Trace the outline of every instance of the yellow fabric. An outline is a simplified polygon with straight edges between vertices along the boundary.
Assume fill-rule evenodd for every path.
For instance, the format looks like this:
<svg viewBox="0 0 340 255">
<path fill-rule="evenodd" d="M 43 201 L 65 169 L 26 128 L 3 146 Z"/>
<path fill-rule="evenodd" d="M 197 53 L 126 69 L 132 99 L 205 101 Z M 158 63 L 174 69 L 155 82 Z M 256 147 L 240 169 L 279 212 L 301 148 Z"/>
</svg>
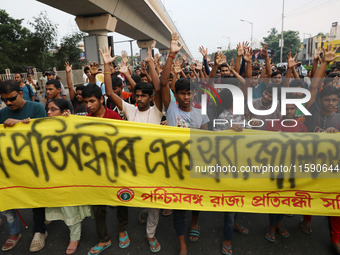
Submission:
<svg viewBox="0 0 340 255">
<path fill-rule="evenodd" d="M 0 128 L 0 210 L 20 208 L 68 206 L 79 205 L 120 205 L 138 207 L 168 208 L 198 210 L 325 215 L 339 215 L 340 189 L 338 171 L 331 173 L 329 169 L 339 167 L 340 151 L 340 134 L 292 133 L 283 133 L 248 130 L 238 133 L 232 131 L 214 132 L 139 123 L 90 117 L 71 116 L 65 117 L 34 119 L 28 124 L 18 124 L 11 128 Z M 284 173 L 281 179 L 277 173 L 213 172 L 209 174 L 203 169 L 234 168 L 238 171 L 248 166 L 262 166 L 281 166 L 296 168 L 295 173 Z M 300 169 L 308 169 L 326 170 L 323 174 L 300 173 Z"/>
</svg>

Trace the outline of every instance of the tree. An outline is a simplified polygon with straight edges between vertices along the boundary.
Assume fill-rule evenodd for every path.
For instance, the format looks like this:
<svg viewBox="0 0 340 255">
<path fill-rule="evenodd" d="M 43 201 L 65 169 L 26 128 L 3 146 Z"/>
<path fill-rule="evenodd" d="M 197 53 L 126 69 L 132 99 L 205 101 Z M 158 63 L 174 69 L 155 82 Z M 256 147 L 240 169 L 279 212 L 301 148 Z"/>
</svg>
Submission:
<svg viewBox="0 0 340 255">
<path fill-rule="evenodd" d="M 29 23 L 33 27 L 34 31 L 31 35 L 28 45 L 29 49 L 28 56 L 31 60 L 33 66 L 42 71 L 44 71 L 56 65 L 51 51 L 56 48 L 55 43 L 57 40 L 57 26 L 48 19 L 46 12 L 41 12 L 37 17 L 33 17 L 34 21 Z"/>
<path fill-rule="evenodd" d="M 283 31 L 284 46 L 283 49 L 283 62 L 286 62 L 286 58 L 289 52 L 292 52 L 293 57 L 297 52 L 298 54 L 300 47 L 299 31 L 294 31 L 288 30 L 290 31 Z M 280 62 L 280 52 L 281 50 L 279 46 L 279 42 L 281 39 L 281 34 L 277 34 L 277 30 L 273 27 L 270 31 L 268 31 L 269 35 L 268 36 L 263 38 L 265 43 L 268 44 L 268 50 L 272 50 L 272 51 L 274 55 L 272 62 L 276 63 Z"/>
<path fill-rule="evenodd" d="M 55 54 L 56 66 L 58 70 L 64 69 L 64 65 L 65 61 L 71 62 L 69 63 L 72 64 L 74 69 L 81 69 L 83 64 L 83 63 L 80 59 L 80 55 L 83 51 L 78 47 L 79 42 L 81 41 L 83 37 L 83 33 L 76 33 L 71 35 L 63 37 L 62 40 L 60 47 L 57 53 Z"/>
<path fill-rule="evenodd" d="M 13 72 L 22 72 L 28 64 L 27 60 L 25 57 L 27 49 L 26 45 L 28 40 L 30 36 L 30 32 L 27 28 L 21 27 L 22 19 L 13 19 L 7 14 L 5 10 L 0 10 L 0 66 L 0 72 L 4 74 L 5 69 L 9 69 Z"/>
</svg>

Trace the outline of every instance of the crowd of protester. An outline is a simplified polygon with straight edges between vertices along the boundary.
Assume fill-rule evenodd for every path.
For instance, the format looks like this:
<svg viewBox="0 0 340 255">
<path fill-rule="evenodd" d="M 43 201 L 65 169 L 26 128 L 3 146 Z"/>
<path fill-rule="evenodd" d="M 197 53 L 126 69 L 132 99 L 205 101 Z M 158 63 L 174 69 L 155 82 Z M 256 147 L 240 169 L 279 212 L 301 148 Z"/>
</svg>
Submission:
<svg viewBox="0 0 340 255">
<path fill-rule="evenodd" d="M 307 77 L 300 76 L 298 67 L 300 63 L 289 52 L 286 67 L 277 67 L 271 63 L 265 44 L 261 51 L 265 63 L 252 63 L 252 50 L 248 43 L 240 43 L 237 47 L 237 58 L 228 61 L 223 53 L 215 53 L 213 60 L 209 59 L 208 50 L 203 47 L 198 48 L 204 60 L 188 62 L 187 55 L 179 56 L 182 46 L 178 43 L 178 34 L 172 33 L 170 50 L 165 63 L 161 64 L 158 53 L 152 58 L 152 49 L 148 49 L 147 55 L 141 65 L 131 72 L 127 58 L 123 58 L 121 64 L 116 66 L 115 59 L 107 48 L 100 49 L 105 71 L 100 70 L 95 62 L 84 68 L 84 84 L 74 87 L 72 80 L 72 63 L 65 62 L 69 101 L 63 85 L 52 71 L 46 72 L 38 82 L 33 80 L 29 75 L 25 83 L 21 73 L 15 74 L 15 80 L 0 81 L 1 100 L 7 106 L 0 111 L 0 123 L 9 128 L 20 122 L 29 123 L 30 119 L 57 116 L 68 116 L 72 114 L 178 127 L 217 131 L 232 129 L 239 133 L 248 128 L 278 132 L 322 132 L 337 133 L 340 127 L 339 100 L 339 71 L 335 65 L 330 69 L 326 68 L 336 59 L 335 51 L 330 44 L 327 49 L 317 49 L 314 56 L 314 64 Z M 47 235 L 46 221 L 63 220 L 70 230 L 70 241 L 65 254 L 75 254 L 81 235 L 81 223 L 84 218 L 94 216 L 96 224 L 96 229 L 99 242 L 88 252 L 89 255 L 101 253 L 112 244 L 106 224 L 107 206 L 101 205 L 48 208 L 33 208 L 34 236 L 30 246 L 30 252 L 37 252 L 44 248 Z M 212 86 L 225 81 L 241 88 L 246 99 L 247 93 L 252 92 L 253 106 L 259 110 L 269 110 L 272 106 L 274 91 L 278 89 L 278 98 L 276 111 L 266 116 L 254 114 L 246 104 L 244 115 L 233 114 L 233 96 L 229 89 L 218 90 L 222 103 L 221 107 L 215 107 L 210 97 L 207 104 L 208 115 L 202 115 L 199 87 L 205 84 Z M 173 224 L 178 238 L 180 255 L 188 254 L 185 234 L 186 210 L 163 210 L 150 208 L 141 210 L 138 221 L 146 224 L 146 236 L 151 252 L 161 251 L 161 245 L 155 236 L 160 215 L 173 215 Z M 284 87 L 306 88 L 310 91 L 311 99 L 303 105 L 313 115 L 307 116 L 294 104 L 286 104 L 286 115 L 282 116 L 280 106 L 280 90 Z M 235 230 L 245 235 L 249 233 L 248 228 L 235 221 L 237 212 L 224 212 L 224 239 L 221 250 L 222 254 L 232 254 L 232 243 Z M 16 210 L 8 210 L 1 213 L 6 216 L 9 228 L 9 236 L 1 251 L 8 251 L 14 248 L 21 238 L 18 215 Z M 263 237 L 270 242 L 276 242 L 276 236 L 289 237 L 289 233 L 282 224 L 283 214 L 270 214 L 268 230 Z M 119 247 L 124 249 L 130 245 L 130 239 L 127 231 L 128 219 L 128 207 L 117 206 L 117 214 L 119 241 Z M 340 255 L 340 217 L 329 217 L 332 247 Z M 200 238 L 199 211 L 191 211 L 189 241 L 196 241 Z M 304 215 L 299 227 L 306 234 L 312 234 L 312 216 Z M 303 93 L 292 93 L 288 95 L 290 99 L 303 99 Z M 40 86 L 45 90 L 45 98 L 36 98 Z M 214 125 L 213 119 L 224 119 L 228 121 Z M 276 123 L 268 122 L 268 119 L 280 119 Z M 286 125 L 282 125 L 282 120 L 287 120 Z"/>
</svg>

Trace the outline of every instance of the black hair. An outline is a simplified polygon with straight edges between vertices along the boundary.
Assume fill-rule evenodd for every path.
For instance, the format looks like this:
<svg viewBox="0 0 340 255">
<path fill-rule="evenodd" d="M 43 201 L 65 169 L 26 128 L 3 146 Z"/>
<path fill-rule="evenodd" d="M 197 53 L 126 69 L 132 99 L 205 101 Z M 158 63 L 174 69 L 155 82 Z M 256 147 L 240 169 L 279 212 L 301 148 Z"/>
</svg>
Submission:
<svg viewBox="0 0 340 255">
<path fill-rule="evenodd" d="M 52 79 L 46 82 L 46 86 L 49 85 L 54 85 L 56 89 L 61 89 L 61 83 L 56 79 Z"/>
<path fill-rule="evenodd" d="M 18 82 L 14 80 L 7 80 L 0 83 L 0 93 L 3 94 L 7 94 L 12 92 L 15 91 L 19 93 L 21 90 L 21 88 Z"/>
<path fill-rule="evenodd" d="M 221 64 L 219 69 L 221 70 L 222 67 L 227 67 L 228 69 L 228 65 L 226 63 L 222 63 L 224 64 Z"/>
<path fill-rule="evenodd" d="M 219 94 L 220 98 L 222 102 L 222 107 L 227 110 L 231 108 L 233 104 L 233 96 L 230 90 L 228 89 L 223 89 Z"/>
<path fill-rule="evenodd" d="M 135 95 L 137 90 L 141 90 L 143 94 L 148 94 L 149 96 L 153 95 L 153 90 L 154 88 L 152 84 L 145 82 L 141 82 L 137 83 L 134 87 L 134 93 Z"/>
<path fill-rule="evenodd" d="M 252 71 L 252 78 L 254 76 L 258 76 L 258 73 L 256 71 Z"/>
<path fill-rule="evenodd" d="M 70 110 L 70 111 L 72 110 L 68 101 L 64 99 L 52 99 L 47 103 L 50 104 L 52 102 L 54 102 L 56 106 L 60 108 L 61 113 L 62 113 L 66 110 Z"/>
<path fill-rule="evenodd" d="M 289 87 L 300 87 L 304 88 L 304 86 L 301 80 L 299 79 L 294 79 L 294 80 L 290 82 Z"/>
<path fill-rule="evenodd" d="M 23 77 L 23 75 L 21 73 L 17 72 L 18 73 L 14 73 L 16 74 L 14 75 L 19 74 L 22 79 Z"/>
<path fill-rule="evenodd" d="M 141 77 L 137 75 L 132 75 L 131 77 L 134 81 L 136 84 L 140 82 L 141 82 Z"/>
<path fill-rule="evenodd" d="M 82 96 L 84 99 L 87 98 L 94 96 L 99 100 L 100 100 L 102 96 L 102 92 L 100 88 L 95 84 L 91 83 L 90 83 L 83 89 L 82 94 Z"/>
<path fill-rule="evenodd" d="M 292 93 L 287 93 L 286 98 L 289 99 L 299 99 L 299 98 L 296 94 Z"/>
<path fill-rule="evenodd" d="M 85 67 L 84 70 L 85 75 L 89 69 L 90 71 L 90 68 L 89 67 Z"/>
<path fill-rule="evenodd" d="M 141 73 L 140 76 L 141 78 L 146 77 L 148 76 L 144 73 Z"/>
<path fill-rule="evenodd" d="M 81 91 L 86 87 L 84 85 L 80 85 L 76 87 L 76 91 L 81 90 Z"/>
<path fill-rule="evenodd" d="M 333 80 L 335 79 L 331 78 L 325 78 L 323 81 L 324 86 L 331 85 L 333 84 Z"/>
<path fill-rule="evenodd" d="M 324 87 L 321 91 L 319 95 L 320 100 L 323 96 L 324 97 L 332 95 L 337 95 L 339 98 L 339 89 L 331 85 L 328 85 Z"/>
<path fill-rule="evenodd" d="M 272 73 L 271 78 L 272 78 L 277 75 L 280 74 L 281 74 L 282 77 L 282 72 L 276 71 Z"/>
<path fill-rule="evenodd" d="M 112 77 L 111 75 L 112 84 L 112 88 L 121 87 L 122 87 L 122 80 L 118 77 L 114 75 Z"/>
<path fill-rule="evenodd" d="M 178 80 L 177 80 L 175 84 L 175 89 L 176 93 L 181 90 L 190 91 L 190 79 L 186 78 L 182 78 Z"/>
<path fill-rule="evenodd" d="M 171 73 L 170 72 L 169 79 L 173 79 L 173 74 Z"/>
<path fill-rule="evenodd" d="M 331 78 L 340 77 L 340 74 L 338 73 L 330 73 L 328 76 L 328 78 Z"/>
</svg>

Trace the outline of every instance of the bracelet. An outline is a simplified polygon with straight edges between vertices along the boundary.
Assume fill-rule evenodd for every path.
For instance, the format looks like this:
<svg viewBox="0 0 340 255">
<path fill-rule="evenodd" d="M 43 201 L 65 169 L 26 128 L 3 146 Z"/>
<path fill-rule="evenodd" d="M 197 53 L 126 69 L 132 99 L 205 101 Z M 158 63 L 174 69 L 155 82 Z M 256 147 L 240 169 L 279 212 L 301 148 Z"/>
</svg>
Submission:
<svg viewBox="0 0 340 255">
<path fill-rule="evenodd" d="M 104 72 L 104 74 L 111 74 L 111 72 Z"/>
<path fill-rule="evenodd" d="M 173 56 L 169 54 L 168 57 L 175 59 L 175 56 Z"/>
</svg>

